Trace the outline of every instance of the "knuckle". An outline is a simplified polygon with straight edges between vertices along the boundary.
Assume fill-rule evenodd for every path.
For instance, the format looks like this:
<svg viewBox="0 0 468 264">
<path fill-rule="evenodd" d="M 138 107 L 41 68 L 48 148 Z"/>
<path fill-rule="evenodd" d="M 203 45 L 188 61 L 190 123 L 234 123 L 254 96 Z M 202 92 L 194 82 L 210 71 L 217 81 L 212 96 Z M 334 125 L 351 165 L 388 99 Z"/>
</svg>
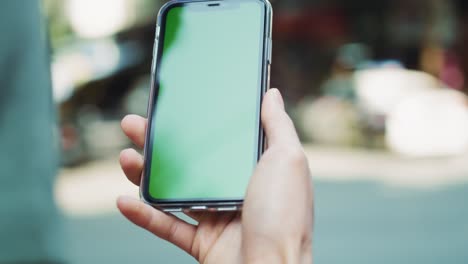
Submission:
<svg viewBox="0 0 468 264">
<path fill-rule="evenodd" d="M 177 222 L 175 221 L 173 221 L 170 225 L 167 236 L 167 240 L 172 241 L 174 241 L 177 236 L 177 234 L 179 226 Z"/>
<path fill-rule="evenodd" d="M 281 155 L 282 155 L 284 161 L 289 164 L 293 166 L 298 166 L 302 167 L 307 165 L 308 163 L 307 157 L 302 149 L 298 147 L 284 147 L 279 150 Z"/>
<path fill-rule="evenodd" d="M 139 225 L 143 228 L 150 231 L 153 229 L 153 226 L 155 222 L 155 215 L 152 213 L 147 213 L 149 214 L 145 216 L 142 212 L 144 212 L 144 205 L 141 204 L 140 203 L 136 209 L 142 215 L 140 216 L 142 223 Z"/>
</svg>

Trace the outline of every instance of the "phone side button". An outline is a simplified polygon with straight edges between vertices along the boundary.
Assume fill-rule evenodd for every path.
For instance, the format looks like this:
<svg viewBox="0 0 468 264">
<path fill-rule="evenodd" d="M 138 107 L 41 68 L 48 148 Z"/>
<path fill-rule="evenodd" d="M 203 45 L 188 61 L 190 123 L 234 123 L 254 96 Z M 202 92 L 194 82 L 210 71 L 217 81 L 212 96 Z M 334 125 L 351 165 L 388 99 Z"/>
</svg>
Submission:
<svg viewBox="0 0 468 264">
<path fill-rule="evenodd" d="M 171 208 L 167 209 L 163 209 L 163 211 L 169 213 L 182 212 L 182 208 Z"/>
<path fill-rule="evenodd" d="M 268 38 L 268 63 L 271 64 L 272 62 L 272 57 L 273 47 L 273 43 L 271 38 Z"/>
<path fill-rule="evenodd" d="M 153 50 L 152 56 L 151 73 L 154 74 L 155 72 L 157 59 L 158 45 L 158 40 L 155 40 Z"/>
<path fill-rule="evenodd" d="M 237 211 L 238 207 L 236 206 L 232 206 L 230 207 L 223 207 L 217 208 L 217 211 L 221 212 L 226 211 Z"/>
<path fill-rule="evenodd" d="M 207 206 L 192 206 L 190 209 L 193 211 L 203 211 L 208 209 Z"/>
</svg>

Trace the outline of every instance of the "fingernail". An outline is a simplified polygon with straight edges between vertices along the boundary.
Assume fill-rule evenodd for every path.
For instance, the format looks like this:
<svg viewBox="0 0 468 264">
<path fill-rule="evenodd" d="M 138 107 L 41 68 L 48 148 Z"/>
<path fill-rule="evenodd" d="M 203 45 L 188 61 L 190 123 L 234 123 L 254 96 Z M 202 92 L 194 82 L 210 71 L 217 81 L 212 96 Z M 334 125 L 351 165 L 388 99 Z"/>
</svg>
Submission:
<svg viewBox="0 0 468 264">
<path fill-rule="evenodd" d="M 281 94 L 279 90 L 275 88 L 273 88 L 272 91 L 272 93 L 274 97 L 276 102 L 283 108 L 284 108 L 284 102 Z"/>
</svg>

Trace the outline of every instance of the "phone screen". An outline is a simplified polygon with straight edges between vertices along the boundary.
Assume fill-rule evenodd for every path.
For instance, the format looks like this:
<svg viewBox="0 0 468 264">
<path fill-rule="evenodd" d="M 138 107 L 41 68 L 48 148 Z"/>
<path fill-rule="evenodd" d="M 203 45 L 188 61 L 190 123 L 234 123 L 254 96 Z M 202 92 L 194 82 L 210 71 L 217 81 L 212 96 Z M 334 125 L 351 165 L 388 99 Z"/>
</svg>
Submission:
<svg viewBox="0 0 468 264">
<path fill-rule="evenodd" d="M 159 45 L 161 45 L 155 76 L 156 97 L 151 120 L 149 159 L 147 163 L 149 176 L 148 192 L 154 200 L 200 200 L 243 199 L 250 178 L 258 160 L 260 133 L 260 108 L 262 89 L 262 73 L 265 26 L 265 8 L 261 1 L 253 0 L 243 1 L 222 1 L 220 5 L 210 5 L 206 2 L 188 3 L 171 7 L 162 19 Z"/>
</svg>

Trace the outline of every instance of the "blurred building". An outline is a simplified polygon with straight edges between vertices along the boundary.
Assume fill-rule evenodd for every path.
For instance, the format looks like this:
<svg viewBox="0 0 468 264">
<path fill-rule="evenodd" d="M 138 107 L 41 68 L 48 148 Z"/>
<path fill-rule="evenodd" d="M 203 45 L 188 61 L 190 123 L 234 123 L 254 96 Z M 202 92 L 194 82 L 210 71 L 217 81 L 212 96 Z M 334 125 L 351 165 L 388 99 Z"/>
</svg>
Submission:
<svg viewBox="0 0 468 264">
<path fill-rule="evenodd" d="M 308 104 L 324 96 L 335 97 L 349 104 L 357 116 L 352 129 L 348 134 L 353 135 L 350 145 L 385 147 L 385 141 L 379 138 L 385 137 L 385 114 L 368 112 L 359 102 L 353 77 L 354 71 L 384 67 L 391 63 L 403 69 L 425 72 L 441 82 L 438 86 L 466 92 L 467 60 L 468 56 L 462 47 L 466 37 L 462 29 L 466 19 L 466 5 L 463 1 L 425 0 L 346 1 L 342 0 L 326 1 L 274 1 L 274 61 L 272 71 L 272 86 L 282 88 L 294 116 L 301 128 L 314 126 L 296 107 L 298 103 Z M 61 106 L 62 135 L 65 153 L 64 162 L 70 164 L 101 156 L 125 144 L 121 138 L 114 138 L 114 144 L 98 140 L 90 143 L 86 134 L 94 134 L 105 121 L 108 127 L 116 126 L 115 122 L 126 112 L 145 114 L 146 96 L 148 90 L 149 72 L 156 14 L 163 1 L 134 0 L 102 1 L 97 5 L 92 1 L 66 1 L 46 0 L 54 58 L 53 70 L 56 100 Z M 301 129 L 304 140 L 318 139 L 307 132 Z M 102 148 L 95 145 L 103 144 Z"/>
</svg>

